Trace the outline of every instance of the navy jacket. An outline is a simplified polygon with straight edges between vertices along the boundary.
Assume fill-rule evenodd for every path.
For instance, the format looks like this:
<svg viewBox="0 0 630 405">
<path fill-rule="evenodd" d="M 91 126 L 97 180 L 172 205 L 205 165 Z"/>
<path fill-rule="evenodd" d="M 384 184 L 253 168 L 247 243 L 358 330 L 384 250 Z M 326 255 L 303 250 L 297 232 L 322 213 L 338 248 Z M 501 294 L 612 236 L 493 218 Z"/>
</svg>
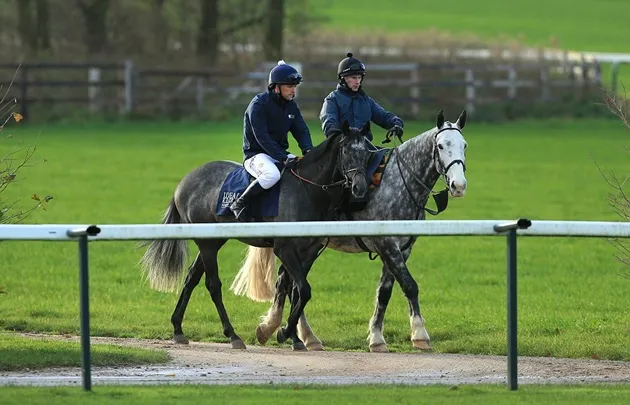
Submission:
<svg viewBox="0 0 630 405">
<path fill-rule="evenodd" d="M 278 94 L 268 91 L 256 95 L 249 104 L 244 115 L 244 134 L 243 145 L 244 159 L 248 159 L 259 153 L 265 153 L 280 162 L 284 162 L 287 158 L 289 145 L 288 140 L 288 132 L 292 133 L 298 144 L 303 154 L 313 147 L 310 132 L 295 100 L 287 101 Z"/>
<path fill-rule="evenodd" d="M 366 122 L 370 121 L 387 130 L 396 125 L 403 127 L 403 121 L 394 114 L 386 110 L 369 97 L 361 88 L 358 92 L 354 92 L 338 84 L 336 90 L 332 91 L 324 100 L 320 114 L 320 119 L 322 123 L 322 130 L 327 138 L 336 130 L 340 130 L 344 121 L 347 120 L 351 127 L 361 128 Z M 368 137 L 371 142 L 372 139 L 372 133 Z"/>
</svg>

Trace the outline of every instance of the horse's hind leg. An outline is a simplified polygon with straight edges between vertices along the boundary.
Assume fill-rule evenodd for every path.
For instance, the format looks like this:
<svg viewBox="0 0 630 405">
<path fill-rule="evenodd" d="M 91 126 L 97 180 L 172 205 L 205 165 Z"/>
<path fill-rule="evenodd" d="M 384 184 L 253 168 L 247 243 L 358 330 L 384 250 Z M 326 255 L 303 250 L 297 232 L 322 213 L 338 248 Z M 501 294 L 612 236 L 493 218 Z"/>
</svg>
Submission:
<svg viewBox="0 0 630 405">
<path fill-rule="evenodd" d="M 214 303 L 223 326 L 223 334 L 230 339 L 232 348 L 237 349 L 245 349 L 246 347 L 241 338 L 235 332 L 223 303 L 222 296 L 222 284 L 219 278 L 218 271 L 218 265 L 217 258 L 219 250 L 226 241 L 224 240 L 201 240 L 195 241 L 199 247 L 204 265 L 206 269 L 206 286 Z"/>
<path fill-rule="evenodd" d="M 204 266 L 199 253 L 190 267 L 185 283 L 174 311 L 171 317 L 171 322 L 174 328 L 174 338 L 175 343 L 188 344 L 189 342 L 183 333 L 182 326 L 183 317 L 193 290 L 198 284 L 204 272 Z"/>
<path fill-rule="evenodd" d="M 304 310 L 298 322 L 298 336 L 304 343 L 309 351 L 324 351 L 324 347 L 322 342 L 313 332 L 307 319 Z"/>
<path fill-rule="evenodd" d="M 384 318 L 387 307 L 391 297 L 392 296 L 393 286 L 395 279 L 392 273 L 383 264 L 381 276 L 378 287 L 374 313 L 370 322 L 369 335 L 369 343 L 370 351 L 375 352 L 389 352 L 383 335 Z"/>
</svg>

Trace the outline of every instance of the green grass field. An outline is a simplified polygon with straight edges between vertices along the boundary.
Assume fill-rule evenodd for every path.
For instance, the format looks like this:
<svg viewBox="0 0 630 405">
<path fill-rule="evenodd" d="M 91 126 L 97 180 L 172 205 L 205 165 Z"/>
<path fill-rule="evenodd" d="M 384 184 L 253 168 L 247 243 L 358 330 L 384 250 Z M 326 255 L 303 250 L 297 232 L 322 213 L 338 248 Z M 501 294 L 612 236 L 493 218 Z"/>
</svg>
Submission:
<svg viewBox="0 0 630 405">
<path fill-rule="evenodd" d="M 555 38 L 557 46 L 574 50 L 609 52 L 630 52 L 630 45 L 622 39 L 630 36 L 630 25 L 626 24 L 630 10 L 630 2 L 623 0 L 519 0 L 508 2 L 497 0 L 483 0 L 472 2 L 453 0 L 437 1 L 423 0 L 391 0 L 385 3 L 375 0 L 364 1 L 359 4 L 329 0 L 310 0 L 315 10 L 328 18 L 327 26 L 332 28 L 357 31 L 386 32 L 419 31 L 434 28 L 440 31 L 478 36 L 485 39 L 494 40 L 507 37 L 522 40 L 531 45 L 551 46 L 550 38 Z"/>
<path fill-rule="evenodd" d="M 567 49 L 575 51 L 608 52 L 630 53 L 630 46 L 624 39 L 630 35 L 630 27 L 627 23 L 627 17 L 630 13 L 630 2 L 623 0 L 520 0 L 508 2 L 497 0 L 462 1 L 456 0 L 437 1 L 423 0 L 392 0 L 385 3 L 375 0 L 362 1 L 360 5 L 349 2 L 326 0 L 311 0 L 312 8 L 327 19 L 324 28 L 365 34 L 369 36 L 391 33 L 410 33 L 433 30 L 469 38 L 476 38 L 494 43 L 502 43 L 507 39 L 516 40 L 525 45 Z M 622 65 L 619 70 L 619 80 L 626 88 L 630 87 L 630 67 Z M 605 85 L 609 86 L 611 82 L 611 65 L 605 62 L 602 67 L 602 77 Z"/>
<path fill-rule="evenodd" d="M 5 371 L 43 368 L 48 367 L 81 367 L 81 348 L 80 343 L 70 342 L 62 342 L 47 338 L 22 337 L 13 333 L 1 332 L 0 337 L 0 371 Z M 114 345 L 95 344 L 91 346 L 92 366 L 113 366 L 163 363 L 171 359 L 165 351 L 133 348 Z"/>
<path fill-rule="evenodd" d="M 31 193 L 54 195 L 48 210 L 30 218 L 38 223 L 158 223 L 178 180 L 191 169 L 208 160 L 240 159 L 240 122 L 181 124 L 176 123 L 47 126 L 38 137 L 38 157 L 48 161 L 23 171 L 23 181 L 15 183 L 6 197 L 22 198 L 25 206 Z M 464 199 L 451 200 L 449 209 L 437 219 L 508 219 L 524 216 L 534 220 L 617 220 L 604 198 L 609 191 L 592 159 L 624 176 L 630 167 L 624 147 L 630 144 L 630 134 L 616 120 L 604 121 L 550 121 L 492 125 L 469 123 L 464 133 L 469 144 L 467 163 L 468 193 Z M 630 271 L 613 257 L 614 250 L 604 239 L 520 238 L 519 245 L 519 354 L 526 356 L 588 357 L 630 360 L 630 318 L 627 299 L 630 281 L 622 276 Z M 422 308 L 436 352 L 505 354 L 505 239 L 501 237 L 421 237 L 408 264 L 420 287 Z M 1 280 L 9 294 L 0 296 L 0 329 L 8 330 L 78 334 L 78 279 L 76 243 L 26 242 L 0 242 Z M 178 297 L 151 290 L 141 277 L 137 263 L 142 253 L 133 242 L 102 242 L 90 244 L 90 286 L 93 335 L 171 339 L 170 316 Z M 381 271 L 378 262 L 370 262 L 366 255 L 349 255 L 327 250 L 316 263 L 309 277 L 314 291 L 307 310 L 313 329 L 329 349 L 367 350 L 367 325 L 373 309 L 374 291 Z M 242 260 L 245 245 L 232 241 L 219 254 L 226 306 L 238 333 L 250 344 L 255 342 L 254 329 L 268 305 L 232 295 L 228 288 Z M 206 290 L 201 285 L 194 293 L 184 320 L 184 331 L 193 340 L 225 342 L 218 317 Z M 386 317 L 385 336 L 392 351 L 411 351 L 406 302 L 397 285 Z M 40 127 L 12 131 L 16 140 L 35 143 Z M 429 123 L 407 122 L 405 139 L 430 127 Z"/>
<path fill-rule="evenodd" d="M 93 392 L 86 393 L 75 387 L 45 388 L 0 387 L 3 404 L 23 404 L 27 397 L 29 405 L 62 403 L 66 405 L 81 404 L 166 404 L 176 403 L 182 405 L 204 403 L 211 397 L 212 403 L 247 404 L 276 404 L 282 401 L 299 401 L 311 404 L 328 404 L 332 401 L 345 404 L 488 404 L 511 404 L 515 401 L 521 404 L 537 404 L 541 403 L 564 404 L 572 404 L 586 401 L 601 404 L 622 404 L 630 393 L 629 386 L 606 385 L 557 387 L 553 386 L 523 386 L 516 392 L 510 392 L 503 387 L 493 386 L 432 386 L 426 387 L 386 386 L 361 386 L 343 387 L 290 385 L 286 386 L 189 386 L 131 387 L 94 387 Z"/>
</svg>

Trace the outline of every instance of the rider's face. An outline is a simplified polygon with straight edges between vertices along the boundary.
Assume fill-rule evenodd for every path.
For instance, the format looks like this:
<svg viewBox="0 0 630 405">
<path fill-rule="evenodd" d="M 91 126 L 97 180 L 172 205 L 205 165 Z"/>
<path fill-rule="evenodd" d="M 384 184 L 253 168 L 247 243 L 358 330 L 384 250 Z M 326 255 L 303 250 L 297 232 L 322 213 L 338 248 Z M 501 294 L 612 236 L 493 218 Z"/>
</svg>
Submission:
<svg viewBox="0 0 630 405">
<path fill-rule="evenodd" d="M 353 91 L 358 91 L 361 84 L 362 79 L 362 75 L 352 75 L 348 76 L 345 76 L 344 79 L 347 86 L 347 87 Z"/>
<path fill-rule="evenodd" d="M 297 85 L 285 85 L 283 84 L 276 87 L 277 90 L 279 87 L 279 92 L 281 96 L 282 97 L 286 100 L 288 101 L 292 100 L 295 96 Z"/>
</svg>

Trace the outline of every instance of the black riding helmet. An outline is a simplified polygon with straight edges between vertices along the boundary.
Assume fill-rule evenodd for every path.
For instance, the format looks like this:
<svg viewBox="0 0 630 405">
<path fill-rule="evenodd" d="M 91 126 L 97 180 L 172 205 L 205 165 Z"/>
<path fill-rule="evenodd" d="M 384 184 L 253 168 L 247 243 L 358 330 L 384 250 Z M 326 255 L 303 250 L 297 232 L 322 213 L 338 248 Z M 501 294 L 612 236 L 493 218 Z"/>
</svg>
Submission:
<svg viewBox="0 0 630 405">
<path fill-rule="evenodd" d="M 366 72 L 365 65 L 358 59 L 353 57 L 353 53 L 347 53 L 347 57 L 340 61 L 337 72 L 339 81 L 343 85 L 345 85 L 345 80 L 344 82 L 343 77 L 351 75 L 359 75 L 364 76 Z"/>
</svg>

